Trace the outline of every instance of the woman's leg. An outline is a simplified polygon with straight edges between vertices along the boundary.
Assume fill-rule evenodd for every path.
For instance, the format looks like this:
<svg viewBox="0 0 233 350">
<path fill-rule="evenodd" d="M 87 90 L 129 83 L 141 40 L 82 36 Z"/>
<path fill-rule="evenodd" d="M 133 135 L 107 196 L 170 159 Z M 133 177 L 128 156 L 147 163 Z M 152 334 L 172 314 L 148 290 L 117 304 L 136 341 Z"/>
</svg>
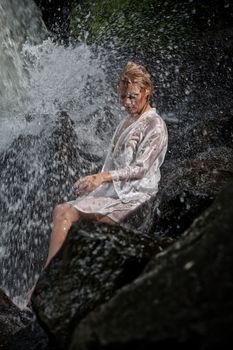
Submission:
<svg viewBox="0 0 233 350">
<path fill-rule="evenodd" d="M 55 207 L 53 213 L 53 224 L 49 247 L 48 256 L 44 268 L 46 267 L 54 256 L 59 250 L 64 242 L 66 238 L 70 228 L 74 222 L 79 220 L 81 218 L 92 220 L 96 220 L 105 223 L 114 225 L 116 223 L 108 217 L 103 215 L 97 214 L 89 214 L 80 212 L 68 203 L 63 203 L 65 204 L 60 204 Z M 36 282 L 27 295 L 28 305 L 30 304 L 30 300 L 36 286 Z"/>
<path fill-rule="evenodd" d="M 61 247 L 63 243 L 65 240 L 70 228 L 74 222 L 80 219 L 80 215 L 79 211 L 69 204 L 67 203 L 63 203 L 65 204 L 60 204 L 55 207 L 53 213 L 53 224 L 49 247 L 48 255 L 47 260 L 45 264 L 45 268 L 48 265 L 51 260 Z"/>
<path fill-rule="evenodd" d="M 92 220 L 97 220 L 104 223 L 110 224 L 114 224 L 116 223 L 106 216 L 101 215 L 97 214 L 85 213 L 80 212 L 75 208 L 68 203 L 64 203 L 56 206 L 53 212 L 53 226 L 51 235 L 48 255 L 45 267 L 47 266 L 53 257 L 58 251 L 61 247 L 66 238 L 69 230 L 73 223 L 81 218 Z"/>
<path fill-rule="evenodd" d="M 48 265 L 51 260 L 61 247 L 64 241 L 73 222 L 74 222 L 80 219 L 79 211 L 67 203 L 63 203 L 65 204 L 60 204 L 55 207 L 53 213 L 53 223 L 52 232 L 50 237 L 50 241 L 48 254 L 46 262 L 44 268 Z M 27 294 L 27 302 L 29 306 L 31 298 L 37 283 L 37 280 L 33 286 Z"/>
</svg>

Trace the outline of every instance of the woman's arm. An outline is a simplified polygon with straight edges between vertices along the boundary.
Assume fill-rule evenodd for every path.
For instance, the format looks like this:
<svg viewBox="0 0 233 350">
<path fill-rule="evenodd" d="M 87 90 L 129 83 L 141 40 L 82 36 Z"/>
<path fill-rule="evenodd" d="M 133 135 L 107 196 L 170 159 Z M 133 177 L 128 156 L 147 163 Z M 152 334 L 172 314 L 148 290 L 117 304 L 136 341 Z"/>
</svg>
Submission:
<svg viewBox="0 0 233 350">
<path fill-rule="evenodd" d="M 93 175 L 89 175 L 82 178 L 77 181 L 73 186 L 77 195 L 83 195 L 92 191 L 98 187 L 104 182 L 111 182 L 112 180 L 112 176 L 110 172 L 106 171 L 100 171 L 102 172 Z M 106 158 L 107 160 L 111 153 L 113 147 L 115 144 L 117 138 L 118 140 L 119 133 L 124 123 L 124 120 L 120 122 L 114 133 L 111 142 L 111 144 Z M 105 166 L 105 164 L 104 163 L 103 170 Z M 106 159 L 105 161 L 106 164 Z"/>
<path fill-rule="evenodd" d="M 129 151 L 130 157 L 127 159 L 125 167 L 117 170 L 110 171 L 112 176 L 112 180 L 119 181 L 124 181 L 135 180 L 143 178 L 153 164 L 157 161 L 157 166 L 160 167 L 160 161 L 159 156 L 164 148 L 167 144 L 167 132 L 166 127 L 164 123 L 160 123 L 160 124 L 150 131 L 143 142 L 143 144 L 139 147 L 136 155 L 136 159 L 133 159 L 133 153 L 132 149 L 135 149 L 135 145 L 132 145 L 131 150 L 129 146 Z"/>
<path fill-rule="evenodd" d="M 82 195 L 86 193 L 88 193 L 94 190 L 98 187 L 104 182 L 111 182 L 112 180 L 112 176 L 110 172 L 101 172 L 94 175 L 89 175 L 82 178 L 75 183 L 73 187 L 78 195 Z"/>
<path fill-rule="evenodd" d="M 153 164 L 157 161 L 157 166 L 160 166 L 159 156 L 166 145 L 167 147 L 167 131 L 165 123 L 160 121 L 161 122 L 157 124 L 150 131 L 143 141 L 143 143 L 139 146 L 142 139 L 142 132 L 133 134 L 129 142 L 126 163 L 126 167 L 116 170 L 103 171 L 94 175 L 90 175 L 80 179 L 73 185 L 79 195 L 91 192 L 105 182 L 134 180 L 143 178 Z M 136 160 L 134 158 L 136 152 Z"/>
</svg>

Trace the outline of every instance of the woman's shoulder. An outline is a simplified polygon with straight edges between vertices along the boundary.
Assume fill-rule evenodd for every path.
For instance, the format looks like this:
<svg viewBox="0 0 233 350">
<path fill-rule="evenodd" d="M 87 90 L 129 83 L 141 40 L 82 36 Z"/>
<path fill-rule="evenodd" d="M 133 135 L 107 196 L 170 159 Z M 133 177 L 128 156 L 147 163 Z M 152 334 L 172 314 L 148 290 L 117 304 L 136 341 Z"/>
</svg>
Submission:
<svg viewBox="0 0 233 350">
<path fill-rule="evenodd" d="M 165 123 L 163 119 L 159 114 L 156 109 L 157 108 L 151 108 L 151 109 L 147 111 L 143 114 L 142 119 L 144 122 L 145 123 L 150 125 L 151 127 L 159 125 L 164 125 Z"/>
</svg>

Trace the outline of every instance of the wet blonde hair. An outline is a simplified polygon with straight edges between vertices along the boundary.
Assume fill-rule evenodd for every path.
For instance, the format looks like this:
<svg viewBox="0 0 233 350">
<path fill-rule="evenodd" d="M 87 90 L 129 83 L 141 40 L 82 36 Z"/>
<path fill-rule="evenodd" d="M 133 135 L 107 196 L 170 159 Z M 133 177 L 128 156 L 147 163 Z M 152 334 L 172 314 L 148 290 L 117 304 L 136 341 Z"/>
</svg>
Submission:
<svg viewBox="0 0 233 350">
<path fill-rule="evenodd" d="M 123 85 L 127 89 L 128 85 L 131 84 L 137 84 L 140 88 L 141 89 L 150 91 L 149 92 L 149 96 L 152 93 L 154 88 L 150 78 L 150 75 L 144 66 L 135 63 L 131 61 L 129 61 L 122 71 L 118 80 L 117 87 L 118 94 L 120 90 L 120 85 Z"/>
</svg>

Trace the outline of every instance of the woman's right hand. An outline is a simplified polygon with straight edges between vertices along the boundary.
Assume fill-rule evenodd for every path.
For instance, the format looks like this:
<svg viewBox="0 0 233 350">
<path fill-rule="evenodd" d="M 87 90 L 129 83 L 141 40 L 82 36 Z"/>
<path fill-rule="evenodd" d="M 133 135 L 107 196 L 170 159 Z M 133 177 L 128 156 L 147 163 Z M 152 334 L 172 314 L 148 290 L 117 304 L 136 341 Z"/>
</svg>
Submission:
<svg viewBox="0 0 233 350">
<path fill-rule="evenodd" d="M 100 172 L 100 173 L 93 175 L 86 176 L 77 181 L 73 186 L 77 195 L 81 196 L 94 190 L 98 187 L 104 182 L 108 181 L 112 181 L 111 176 L 111 174 L 107 172 Z"/>
<path fill-rule="evenodd" d="M 92 191 L 102 184 L 103 180 L 102 174 L 100 172 L 99 174 L 86 176 L 77 181 L 73 186 L 77 195 L 81 196 Z"/>
<path fill-rule="evenodd" d="M 87 187 L 88 185 L 86 180 L 85 182 L 85 178 L 82 178 L 75 182 L 75 184 L 73 186 L 76 195 L 81 196 L 85 194 Z"/>
</svg>

